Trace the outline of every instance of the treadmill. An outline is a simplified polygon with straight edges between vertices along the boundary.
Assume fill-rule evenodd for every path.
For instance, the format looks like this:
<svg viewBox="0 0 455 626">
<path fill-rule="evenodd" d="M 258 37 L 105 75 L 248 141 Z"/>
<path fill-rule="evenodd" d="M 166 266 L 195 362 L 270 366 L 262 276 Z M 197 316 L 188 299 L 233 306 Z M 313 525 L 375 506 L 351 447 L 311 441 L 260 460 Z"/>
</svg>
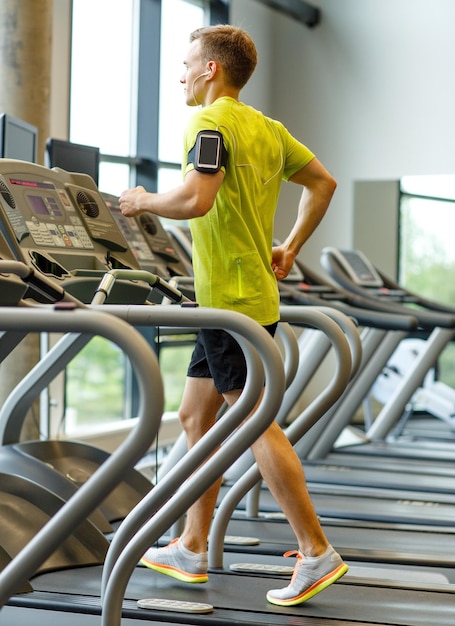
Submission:
<svg viewBox="0 0 455 626">
<path fill-rule="evenodd" d="M 446 493 L 452 499 L 453 465 L 425 470 L 420 462 L 411 467 L 408 474 L 405 468 L 387 467 L 389 461 L 376 469 L 366 464 L 359 468 L 345 456 L 342 461 L 332 463 L 324 459 L 302 460 L 312 498 L 321 517 L 323 528 L 334 546 L 349 560 L 396 565 L 401 567 L 409 565 L 434 568 L 452 580 L 455 552 L 449 547 L 453 545 L 452 510 L 450 506 L 436 525 L 428 518 L 421 524 L 421 509 L 434 512 L 439 508 L 438 499 L 444 500 Z M 225 544 L 226 551 L 236 554 L 233 558 L 239 560 L 239 551 L 254 554 L 255 561 L 263 553 L 276 556 L 288 549 L 293 535 L 272 501 L 267 508 L 263 491 L 259 497 L 261 511 L 256 501 L 248 511 L 248 501 L 243 503 L 241 510 L 234 511 L 226 532 L 245 545 Z M 285 301 L 306 305 L 309 301 L 314 305 L 330 302 L 348 312 L 350 301 L 365 308 L 361 318 L 366 324 L 371 304 L 359 295 L 352 294 L 326 281 L 301 265 L 303 271 L 293 286 L 284 285 Z M 389 313 L 372 313 L 382 318 L 382 326 L 387 326 Z M 305 446 L 305 439 L 319 429 L 325 417 L 301 440 Z M 348 495 L 348 509 L 342 507 L 347 500 L 337 494 L 345 488 Z M 353 515 L 351 505 L 354 501 L 359 514 Z M 392 320 L 396 314 L 406 321 L 407 315 L 392 313 Z M 363 487 L 364 498 L 356 486 Z M 412 331 L 417 327 L 407 326 Z"/>
<path fill-rule="evenodd" d="M 153 312 L 147 311 L 142 311 L 142 318 L 151 316 L 153 321 L 161 323 L 165 320 L 171 323 L 173 322 L 173 316 L 177 316 L 177 320 L 180 325 L 185 324 L 188 317 L 191 317 L 190 326 L 210 325 L 215 327 L 221 325 L 223 327 L 234 328 L 236 333 L 241 333 L 240 338 L 248 332 L 254 343 L 260 349 L 261 341 L 264 341 L 264 334 L 260 328 L 250 320 L 246 319 L 242 315 L 220 312 L 206 311 L 203 309 L 195 309 L 194 312 L 190 309 L 181 309 L 175 312 L 170 313 L 164 310 L 165 307 L 156 307 Z M 259 409 L 257 415 L 257 419 L 249 420 L 247 430 L 250 434 L 246 436 L 242 433 L 237 435 L 234 439 L 242 439 L 242 445 L 247 446 L 272 419 L 279 405 L 280 397 L 280 389 L 284 382 L 283 374 L 279 375 L 282 368 L 281 361 L 278 351 L 271 338 L 268 346 L 263 347 L 263 351 L 267 357 L 268 364 L 266 368 L 267 372 L 267 376 L 271 381 L 269 387 L 271 392 L 266 395 L 267 402 L 264 402 L 264 407 L 260 420 L 259 418 Z M 38 535 L 42 538 L 35 541 L 41 550 L 43 545 L 43 535 L 47 537 L 52 544 L 44 548 L 44 552 L 52 552 L 52 549 L 58 541 L 58 531 L 47 531 L 48 527 L 58 525 L 58 521 L 65 515 L 65 508 L 68 509 L 67 520 L 72 521 L 73 516 L 69 513 L 74 512 L 75 506 L 79 512 L 77 501 L 81 500 L 89 488 L 90 482 L 94 483 L 103 472 L 103 467 L 96 476 L 95 474 L 66 505 L 61 510 Z M 28 569 L 31 561 L 22 555 L 28 551 L 27 547 L 17 556 L 14 563 L 16 568 L 12 573 L 16 576 L 18 565 L 15 561 L 19 560 L 19 570 L 21 561 Z M 253 371 L 257 372 L 255 387 L 258 395 L 262 387 L 259 362 L 252 360 L 254 366 Z M 241 401 L 236 410 L 231 413 L 236 415 L 236 420 L 237 424 L 243 419 L 245 411 L 240 412 L 242 403 Z M 229 462 L 233 455 L 237 454 L 239 443 L 236 441 L 236 445 L 231 447 L 230 457 L 227 457 Z M 255 401 L 255 398 L 248 398 L 248 410 Z M 142 377 L 151 375 L 148 368 L 144 368 L 145 372 L 142 373 Z M 212 445 L 207 443 L 205 453 L 206 454 L 212 449 Z M 63 572 L 59 572 L 56 577 L 61 580 Z M 156 488 L 152 497 L 156 499 L 156 495 L 159 490 Z M 202 454 L 195 449 L 193 456 Z M 86 579 L 87 569 L 83 573 L 84 580 Z M 229 448 L 224 447 L 224 455 Z M 77 524 L 80 518 L 76 517 L 75 523 Z M 179 498 L 180 506 L 184 499 Z M 198 484 L 204 488 L 200 479 Z M 219 425 L 222 426 L 221 432 L 223 432 L 225 425 Z M 226 317 L 229 324 L 223 322 Z M 258 337 L 254 336 L 259 332 L 261 333 Z M 71 590 L 74 590 L 74 583 L 70 583 L 73 585 Z M 145 444 L 141 442 L 141 448 Z M 267 420 L 263 426 L 264 419 Z M 204 468 L 204 475 L 207 473 Z M 21 318 L 18 322 L 23 322 Z M 200 464 L 200 459 L 196 462 Z M 267 342 L 270 339 L 266 337 Z"/>
<path fill-rule="evenodd" d="M 386 462 L 375 468 L 367 466 L 363 471 L 345 461 L 341 471 L 341 463 L 331 465 L 326 459 L 312 458 L 319 441 L 312 443 L 323 429 L 335 441 L 337 433 L 330 432 L 333 423 L 325 418 L 331 417 L 330 413 L 295 445 L 301 456 L 305 469 L 309 490 L 318 513 L 325 518 L 355 520 L 359 522 L 372 522 L 402 524 L 415 524 L 435 526 L 449 526 L 454 515 L 453 476 L 453 467 L 444 468 L 427 475 L 421 464 L 408 470 L 404 466 L 401 473 L 397 475 L 397 468 L 388 469 Z M 350 310 L 342 291 L 321 282 L 313 289 L 307 284 L 309 274 L 314 285 L 316 279 L 305 269 L 304 274 L 306 279 L 302 295 L 286 286 L 288 302 L 292 297 L 301 303 L 316 302 L 323 304 L 322 293 L 326 296 L 328 301 L 343 308 L 346 312 Z M 261 511 L 271 513 L 277 510 L 277 506 L 266 490 L 262 490 L 260 497 Z M 364 309 L 359 316 L 363 323 L 368 323 L 368 310 Z M 383 313 L 382 325 L 392 329 L 391 322 L 387 320 L 387 313 Z M 355 304 L 369 305 L 369 301 L 357 296 Z M 370 361 L 377 361 L 374 354 L 368 356 Z M 379 364 L 373 363 L 377 373 Z M 258 515 L 258 506 L 252 513 Z M 224 488 L 229 489 L 230 481 Z M 346 394 L 341 401 L 347 400 Z M 400 328 L 399 320 L 396 327 Z M 366 372 L 361 368 L 362 375 Z"/>
<path fill-rule="evenodd" d="M 441 572 L 444 571 L 445 574 L 448 570 L 448 566 L 449 564 L 448 559 L 444 558 L 444 555 L 441 555 L 441 562 L 438 563 L 439 567 L 436 573 L 434 569 L 429 567 L 425 570 L 425 574 L 422 578 L 422 584 L 428 587 L 429 581 L 433 576 L 438 575 L 442 576 Z M 369 564 L 370 569 L 374 567 L 378 577 L 387 575 L 385 573 L 384 567 L 379 567 L 376 565 L 372 565 L 371 562 Z M 287 538 L 285 547 L 282 545 L 278 547 L 280 553 L 289 547 L 289 538 Z M 395 580 L 397 577 L 397 569 L 395 569 L 395 573 L 392 574 L 389 570 L 389 576 Z M 266 565 L 270 560 L 270 556 L 267 554 L 266 558 L 262 558 L 262 562 L 266 561 Z M 418 538 L 414 537 L 414 541 L 417 542 L 423 538 L 421 534 Z M 368 555 L 370 561 L 372 561 L 372 554 L 371 551 Z M 361 555 L 362 549 L 357 550 L 357 555 Z M 256 552 L 254 556 L 255 561 L 259 560 Z M 242 522 L 241 530 L 245 531 L 245 526 Z M 276 553 L 276 547 L 271 552 L 274 556 Z M 225 556 L 226 558 L 231 555 L 226 552 Z M 415 558 L 410 562 L 418 562 Z M 235 554 L 235 558 L 238 560 L 238 554 Z M 368 569 L 363 568 L 363 572 L 368 571 Z M 449 533 L 448 538 L 451 539 L 452 537 Z M 263 542 L 259 548 L 263 548 Z M 361 558 L 366 559 L 365 554 Z M 226 545 L 225 549 L 229 549 Z M 278 559 L 278 561 L 282 561 L 282 559 Z M 419 567 L 422 565 L 419 562 Z M 241 547 L 237 550 L 240 551 Z M 249 548 L 245 548 L 246 551 Z M 275 558 L 274 561 L 276 563 Z M 445 565 L 445 569 L 443 569 Z"/>
<path fill-rule="evenodd" d="M 89 303 L 108 303 L 141 304 L 165 297 L 176 303 L 188 299 L 150 270 L 158 270 L 169 276 L 169 271 L 162 260 L 165 253 L 174 273 L 179 271 L 178 259 L 166 245 L 166 232 L 155 227 L 153 238 L 154 245 L 159 248 L 162 256 L 153 256 L 144 237 L 133 249 L 126 236 L 136 243 L 141 233 L 139 227 L 128 230 L 125 225 L 106 202 L 89 176 L 15 160 L 2 159 L 0 165 L 0 253 L 3 270 L 1 280 L 5 282 L 2 298 L 2 305 L 75 307 L 82 308 Z M 20 441 L 21 429 L 28 409 L 46 386 L 90 340 L 90 335 L 66 334 L 39 362 L 9 396 L 0 411 L 0 469 L 37 480 L 66 499 L 110 456 L 105 451 L 81 442 L 56 440 Z M 152 487 L 151 482 L 140 472 L 132 468 L 92 519 L 105 533 L 112 532 L 112 524 L 120 521 Z M 16 331 L 2 334 L 0 346 L 2 359 L 20 342 L 26 333 Z M 154 259 L 155 265 L 146 263 Z"/>
<path fill-rule="evenodd" d="M 281 610 L 278 610 L 278 617 L 271 617 L 271 615 L 276 615 L 276 611 L 277 607 L 267 607 L 267 617 L 264 617 L 264 613 L 259 613 L 259 619 L 256 617 L 252 618 L 260 622 L 258 623 L 263 623 L 266 621 L 271 622 L 271 620 L 275 619 L 277 623 L 283 623 L 283 620 L 287 618 L 281 614 Z M 95 600 L 94 603 L 95 607 L 92 614 L 99 614 L 100 603 Z M 87 599 L 85 598 L 79 604 L 79 609 L 85 602 L 85 609 L 89 615 L 91 609 L 87 609 Z M 88 570 L 83 571 L 82 569 L 78 571 L 84 576 L 84 581 L 87 582 L 87 576 Z M 67 610 L 63 615 L 69 618 L 75 616 L 70 613 L 72 612 Z M 174 616 L 173 622 L 175 623 L 176 619 L 180 622 L 182 621 L 182 617 L 179 613 L 178 617 Z M 193 620 L 196 619 L 196 623 L 201 623 L 201 615 L 196 618 L 188 618 Z M 304 607 L 299 607 L 295 610 L 297 615 L 301 615 L 300 609 Z M 136 576 L 140 574 L 139 567 L 134 573 Z M 5 607 L 4 608 L 11 609 L 13 605 L 10 602 L 9 606 Z M 59 597 L 61 601 L 63 598 L 63 603 L 65 603 L 65 599 L 63 595 Z M 150 572 L 147 571 L 147 581 L 149 580 Z M 159 616 L 159 613 L 155 612 L 154 615 L 157 615 L 159 620 L 162 621 Z M 80 620 L 81 619 L 80 615 L 76 614 L 76 618 Z M 267 581 L 267 589 L 272 583 Z M 260 603 L 261 607 L 264 602 L 261 597 Z M 305 623 L 308 623 L 308 615 L 305 618 Z M 330 611 L 326 618 L 330 620 Z M 74 587 L 72 587 L 70 591 L 74 592 Z M 291 617 L 291 622 L 294 623 L 293 619 L 296 619 Z M 228 598 L 227 602 L 231 605 L 229 598 Z M 65 608 L 67 609 L 69 608 L 68 603 Z M 232 617 L 234 613 L 231 612 L 230 617 Z M 74 599 L 75 594 L 73 592 L 72 596 Z M 4 609 L 1 611 L 5 616 Z M 274 586 L 280 583 L 273 583 Z M 447 589 L 444 589 L 444 593 L 446 593 Z M 22 604 L 22 608 L 24 608 L 25 604 Z M 376 618 L 376 623 L 380 623 Z M 60 580 L 62 577 L 57 575 Z M 149 611 L 148 616 L 152 615 Z M 212 616 L 208 616 L 209 620 Z M 220 610 L 223 610 L 222 605 Z M 286 615 L 288 612 L 286 608 Z M 34 612 L 34 619 L 36 615 Z M 11 614 L 7 617 L 10 618 Z M 42 592 L 46 594 L 46 591 Z M 228 616 L 228 622 L 229 620 L 229 614 Z M 47 615 L 45 619 L 48 619 Z M 407 621 L 402 623 L 408 623 Z M 273 610 L 268 611 L 272 608 Z M 388 623 L 393 623 L 389 621 Z M 42 603 L 41 606 L 44 606 Z M 48 603 L 46 606 L 49 606 Z M 87 490 L 87 488 L 84 489 Z M 81 498 L 81 496 L 78 497 Z M 36 601 L 36 595 L 35 598 Z M 378 615 L 375 616 L 378 617 Z M 150 617 L 147 618 L 150 619 Z M 315 618 L 318 619 L 318 617 Z M 351 602 L 352 604 L 352 599 Z M 133 603 L 134 605 L 134 600 Z M 449 616 L 450 618 L 450 613 Z M 30 617 L 29 620 L 30 622 Z"/>
<path fill-rule="evenodd" d="M 313 482 L 333 482 L 344 485 L 354 484 L 366 487 L 367 497 L 357 508 L 362 511 L 367 508 L 370 514 L 358 516 L 355 522 L 345 519 L 347 511 L 337 511 L 333 496 L 312 496 L 323 517 L 324 529 L 334 545 L 349 558 L 366 561 L 371 560 L 397 564 L 425 563 L 430 567 L 451 568 L 455 556 L 443 549 L 444 543 L 452 541 L 452 531 L 447 526 L 452 516 L 452 508 L 448 507 L 437 528 L 427 520 L 425 525 L 415 526 L 415 516 L 419 515 L 427 494 L 420 494 L 417 499 L 411 494 L 396 491 L 390 504 L 388 512 L 384 512 L 387 486 L 404 489 L 416 488 L 428 491 L 432 488 L 438 491 L 439 477 L 435 476 L 433 481 L 416 480 L 414 475 L 395 486 L 396 473 L 390 472 L 384 475 L 378 470 L 374 472 L 375 486 L 383 489 L 379 494 L 383 500 L 376 501 L 368 496 L 370 490 L 368 480 L 373 472 L 366 476 L 354 469 L 343 468 L 346 472 L 332 471 L 331 467 L 318 462 L 304 462 L 311 490 L 314 494 Z M 385 332 L 394 332 L 398 337 L 375 371 L 377 375 L 399 341 L 418 327 L 418 320 L 408 313 L 379 313 L 373 310 L 368 300 L 328 282 L 299 263 L 294 269 L 289 279 L 280 284 L 283 303 L 324 307 L 329 305 L 355 317 L 363 325 L 373 327 L 373 332 L 380 335 L 375 344 L 382 342 Z M 291 532 L 282 530 L 283 538 L 278 539 L 275 532 L 270 529 L 271 517 L 276 514 L 276 506 L 273 502 L 268 514 L 262 511 L 262 517 L 257 518 L 257 508 L 248 520 L 242 511 L 235 513 L 228 532 L 236 537 L 260 534 L 260 546 L 251 548 L 257 559 L 262 551 L 275 555 L 282 554 L 289 546 Z M 249 465 L 242 464 L 238 470 L 234 463 L 234 478 L 240 476 Z M 180 450 L 170 453 L 169 468 L 179 458 Z M 422 555 L 420 548 L 422 541 L 431 541 L 431 547 Z M 226 550 L 250 550 L 249 546 L 232 546 L 227 543 Z M 302 443 L 322 425 L 318 424 L 302 439 Z M 187 236 L 182 240 L 188 255 L 190 250 Z M 303 360 L 308 371 L 309 357 L 305 356 Z M 297 373 L 296 378 L 302 379 L 305 372 Z M 232 478 L 232 467 L 228 474 L 228 480 Z M 400 497 L 406 502 L 396 502 Z M 359 530 L 349 530 L 348 525 Z M 355 499 L 359 503 L 359 493 Z M 349 513 L 352 519 L 352 509 Z"/>
<path fill-rule="evenodd" d="M 372 454 L 393 456 L 393 463 L 400 458 L 426 461 L 431 459 L 437 465 L 452 462 L 454 449 L 451 440 L 443 442 L 418 440 L 407 442 L 403 439 L 394 440 L 390 435 L 402 416 L 406 403 L 422 382 L 426 372 L 434 365 L 441 351 L 453 337 L 453 330 L 443 321 L 454 314 L 455 310 L 435 302 L 427 300 L 407 291 L 385 276 L 359 251 L 342 251 L 332 248 L 325 248 L 320 259 L 327 271 L 345 288 L 366 297 L 377 310 L 409 311 L 409 304 L 413 306 L 412 310 L 419 316 L 429 316 L 435 320 L 435 325 L 425 344 L 430 347 L 421 350 L 414 364 L 392 396 L 393 410 L 380 413 L 372 425 L 365 432 L 365 446 L 359 446 L 357 451 L 367 451 Z M 327 439 L 319 442 L 319 446 L 314 452 L 314 456 L 323 456 L 331 450 L 334 442 Z M 355 277 L 362 267 L 367 268 L 361 279 Z M 372 280 L 368 276 L 373 276 L 374 286 L 366 286 Z M 350 452 L 356 449 L 353 445 Z"/>
<path fill-rule="evenodd" d="M 336 445 L 338 453 L 342 456 L 345 446 L 342 440 L 343 428 L 351 429 L 350 421 L 367 393 L 389 354 L 382 355 L 365 353 L 365 361 L 361 368 L 361 374 L 344 397 L 340 406 L 334 408 L 303 441 L 299 448 L 302 457 L 308 465 L 309 476 L 318 482 L 321 478 L 319 470 L 313 470 L 312 463 L 323 465 L 323 459 Z M 379 307 L 376 299 L 371 298 L 364 288 L 348 291 L 345 285 L 334 285 L 299 263 L 305 278 L 290 287 L 285 286 L 285 301 L 306 303 L 309 298 L 313 303 L 317 297 L 321 303 L 328 301 L 337 307 L 340 301 L 345 304 L 351 302 L 384 318 L 384 324 L 390 314 L 406 319 L 409 313 L 419 316 L 417 309 L 400 306 L 387 306 L 387 292 L 390 287 L 384 289 L 385 294 Z M 441 477 L 453 475 L 452 453 L 438 449 L 437 458 L 429 444 L 427 453 L 419 448 L 417 458 L 413 459 L 411 451 L 406 453 L 406 463 L 401 463 L 397 452 L 397 459 L 389 459 L 387 466 L 379 469 L 380 474 L 385 473 L 385 482 L 377 483 L 383 486 L 391 486 L 392 482 L 399 488 L 403 488 L 413 478 L 406 473 L 423 473 L 422 477 L 414 481 L 413 489 L 425 490 L 448 491 L 441 483 Z M 424 311 L 423 328 L 419 323 L 413 328 L 409 327 L 408 333 L 403 333 L 401 338 L 406 338 L 414 333 L 421 334 L 431 332 L 432 326 L 428 324 L 427 311 Z M 362 444 L 369 436 L 352 427 L 354 444 L 350 449 L 362 449 Z M 376 484 L 373 467 L 369 466 L 365 468 L 365 477 L 358 476 L 359 484 Z M 431 458 L 435 461 L 422 472 L 421 458 Z M 339 475 L 339 481 L 349 483 L 353 475 L 348 473 Z M 391 408 L 396 412 L 393 397 L 384 408 L 384 414 Z M 380 452 L 386 444 L 378 440 L 377 447 Z M 448 308 L 441 308 L 440 312 L 444 315 L 452 311 Z M 430 322 L 439 321 L 439 316 L 433 317 L 430 310 Z M 442 334 L 450 337 L 452 332 L 449 327 L 448 332 L 443 328 Z M 387 340 L 387 336 L 381 339 L 383 348 Z M 399 471 L 403 472 L 405 476 L 396 476 Z M 365 430 L 368 434 L 369 424 L 365 424 Z M 390 446 L 392 455 L 394 446 Z M 427 364 L 424 369 L 431 366 Z M 381 279 L 375 278 L 375 282 Z M 354 468 L 356 464 L 353 458 Z"/>
<path fill-rule="evenodd" d="M 204 490 L 203 480 L 212 478 L 206 474 L 219 463 L 215 461 L 204 467 L 203 476 L 200 471 L 178 491 L 169 503 L 153 516 L 152 526 L 136 536 L 121 553 L 109 577 L 102 603 L 99 596 L 101 567 L 81 568 L 71 572 L 71 588 L 63 572 L 43 574 L 32 581 L 39 590 L 12 596 L 0 613 L 0 624 L 3 617 L 8 620 L 33 619 L 33 623 L 49 623 L 53 616 L 62 624 L 100 623 L 100 612 L 102 623 L 116 626 L 120 619 L 117 610 L 118 602 L 123 612 L 122 624 L 131 624 L 146 620 L 160 623 L 199 624 L 304 624 L 328 626 L 338 624 L 397 624 L 411 626 L 419 626 L 435 620 L 443 626 L 454 621 L 453 589 L 447 585 L 427 585 L 424 591 L 420 585 L 409 583 L 400 588 L 393 582 L 349 579 L 333 586 L 323 594 L 305 605 L 283 609 L 265 603 L 265 591 L 271 587 L 285 584 L 281 578 L 238 575 L 231 572 L 211 572 L 210 582 L 202 588 L 188 588 L 173 580 L 136 567 L 137 553 L 143 542 L 149 542 L 152 534 L 159 535 L 172 517 L 176 518 L 187 508 L 188 500 L 197 497 L 194 486 Z M 51 533 L 41 533 L 32 549 L 25 549 L 22 557 L 9 572 L 30 567 L 30 556 L 38 551 L 41 555 L 53 547 L 47 543 Z M 156 607 L 151 610 L 138 607 L 137 599 L 143 600 L 148 598 L 171 602 L 171 611 L 166 611 Z M 120 590 L 130 567 L 134 571 L 126 590 L 126 599 L 122 602 L 123 594 Z M 57 522 L 71 518 L 71 500 L 63 508 Z M 5 592 L 11 582 L 5 571 L 0 577 L 0 588 Z M 206 613 L 188 613 L 187 602 L 192 602 L 191 609 L 207 611 L 207 606 L 214 609 Z M 85 500 L 82 488 L 78 493 L 78 505 Z M 53 541 L 60 525 L 54 520 Z M 176 471 L 172 479 L 181 483 L 181 479 Z M 276 388 L 264 407 L 277 395 Z M 116 583 L 120 571 L 124 578 Z M 217 475 L 223 468 L 217 467 Z"/>
</svg>

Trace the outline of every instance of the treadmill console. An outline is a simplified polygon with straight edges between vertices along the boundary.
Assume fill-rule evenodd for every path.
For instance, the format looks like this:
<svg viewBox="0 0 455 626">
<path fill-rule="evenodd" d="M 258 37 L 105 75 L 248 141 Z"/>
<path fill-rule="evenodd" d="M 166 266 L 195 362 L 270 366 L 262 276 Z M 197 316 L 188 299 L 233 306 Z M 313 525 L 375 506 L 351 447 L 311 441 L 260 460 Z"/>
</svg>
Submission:
<svg viewBox="0 0 455 626">
<path fill-rule="evenodd" d="M 57 168 L 52 170 L 36 164 L 16 160 L 0 159 L 0 230 L 14 258 L 53 278 L 65 283 L 64 288 L 71 292 L 70 285 L 74 285 L 77 278 L 83 277 L 90 291 L 85 294 L 78 289 L 77 296 L 86 302 L 91 300 L 93 286 L 99 283 L 100 277 L 109 270 L 121 268 L 137 270 L 141 268 L 90 175 L 71 173 Z"/>
<path fill-rule="evenodd" d="M 118 196 L 102 192 L 102 196 L 114 219 L 119 229 L 123 234 L 134 254 L 140 267 L 157 275 L 166 280 L 174 276 L 187 276 L 188 273 L 172 241 L 157 216 L 147 213 L 134 218 L 127 218 L 121 213 Z"/>
<path fill-rule="evenodd" d="M 344 251 L 335 248 L 331 248 L 331 252 L 340 266 L 354 283 L 362 287 L 372 287 L 377 288 L 385 286 L 383 281 L 373 265 L 369 260 L 362 252 L 355 250 Z"/>
<path fill-rule="evenodd" d="M 186 226 L 171 224 L 166 224 L 165 229 L 185 268 L 188 276 L 193 276 L 192 253 L 192 238 L 190 228 Z"/>
</svg>

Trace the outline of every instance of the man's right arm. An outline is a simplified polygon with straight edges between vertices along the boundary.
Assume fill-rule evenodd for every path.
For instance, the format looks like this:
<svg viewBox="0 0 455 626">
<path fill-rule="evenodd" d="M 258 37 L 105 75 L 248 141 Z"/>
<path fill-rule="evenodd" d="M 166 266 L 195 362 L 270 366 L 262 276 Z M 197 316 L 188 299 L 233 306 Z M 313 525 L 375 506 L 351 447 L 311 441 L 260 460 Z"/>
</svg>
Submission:
<svg viewBox="0 0 455 626">
<path fill-rule="evenodd" d="M 119 198 L 122 213 L 129 218 L 145 212 L 149 212 L 165 218 L 184 220 L 205 215 L 213 206 L 216 195 L 225 175 L 222 171 L 212 174 L 206 174 L 192 170 L 187 173 L 183 184 L 167 192 L 161 193 L 154 193 L 148 192 L 141 186 L 124 191 Z"/>
</svg>

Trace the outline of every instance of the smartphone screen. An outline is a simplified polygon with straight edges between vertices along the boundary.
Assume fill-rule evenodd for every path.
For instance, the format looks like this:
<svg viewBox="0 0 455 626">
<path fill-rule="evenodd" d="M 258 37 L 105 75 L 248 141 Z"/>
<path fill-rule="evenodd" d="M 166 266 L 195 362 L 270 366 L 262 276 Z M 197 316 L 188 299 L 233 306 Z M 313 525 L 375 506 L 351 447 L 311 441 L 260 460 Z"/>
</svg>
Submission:
<svg viewBox="0 0 455 626">
<path fill-rule="evenodd" d="M 199 138 L 200 142 L 200 148 L 197 156 L 198 160 L 197 164 L 199 167 L 203 167 L 217 169 L 219 168 L 219 164 L 220 138 L 215 135 L 209 135 L 201 134 Z"/>
</svg>

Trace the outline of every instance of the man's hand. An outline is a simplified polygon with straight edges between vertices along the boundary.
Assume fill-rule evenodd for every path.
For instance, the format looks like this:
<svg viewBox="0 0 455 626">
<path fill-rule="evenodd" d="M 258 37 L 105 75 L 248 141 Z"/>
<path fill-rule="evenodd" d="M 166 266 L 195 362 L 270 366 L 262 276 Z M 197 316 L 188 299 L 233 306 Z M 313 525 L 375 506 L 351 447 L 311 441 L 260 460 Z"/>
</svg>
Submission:
<svg viewBox="0 0 455 626">
<path fill-rule="evenodd" d="M 143 213 L 145 209 L 141 207 L 141 203 L 144 199 L 144 194 L 148 194 L 143 186 L 138 186 L 134 188 L 124 191 L 120 196 L 119 200 L 120 204 L 120 208 L 123 215 L 127 217 L 133 217 Z"/>
<path fill-rule="evenodd" d="M 283 245 L 279 245 L 272 248 L 272 268 L 277 280 L 282 280 L 288 275 L 292 268 L 295 259 L 295 255 L 291 252 Z"/>
</svg>

